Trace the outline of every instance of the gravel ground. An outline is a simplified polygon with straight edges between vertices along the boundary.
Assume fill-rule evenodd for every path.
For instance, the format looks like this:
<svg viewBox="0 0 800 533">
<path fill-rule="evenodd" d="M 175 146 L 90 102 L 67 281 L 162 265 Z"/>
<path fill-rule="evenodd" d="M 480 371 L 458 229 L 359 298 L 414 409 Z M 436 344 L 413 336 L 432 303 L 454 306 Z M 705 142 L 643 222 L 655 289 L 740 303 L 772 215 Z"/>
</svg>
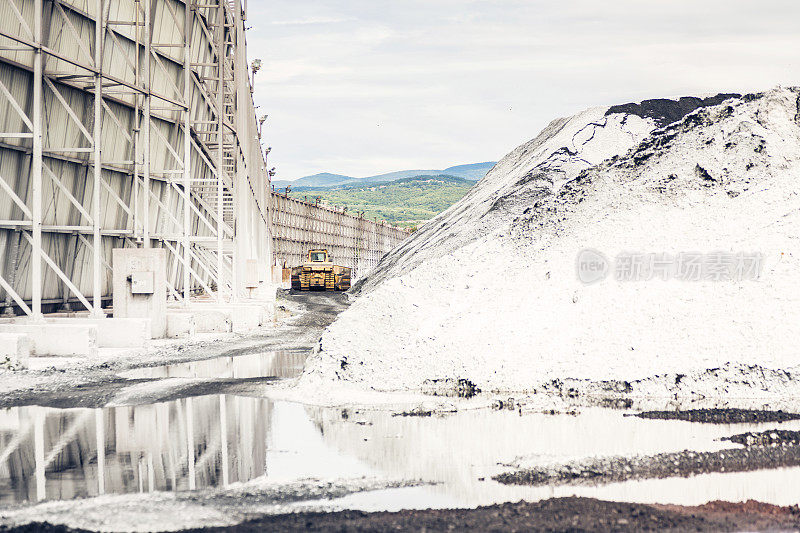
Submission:
<svg viewBox="0 0 800 533">
<path fill-rule="evenodd" d="M 649 411 L 640 413 L 634 416 L 646 419 L 673 420 L 715 424 L 750 423 L 781 422 L 800 419 L 800 414 L 785 412 L 780 410 L 775 411 L 748 409 L 724 408 L 726 409 L 702 409 L 667 411 Z"/>
<path fill-rule="evenodd" d="M 311 512 L 271 515 L 249 512 L 243 517 L 246 521 L 226 529 L 208 527 L 193 531 L 328 531 L 416 531 L 473 530 L 510 531 L 528 530 L 535 531 L 689 531 L 786 530 L 800 528 L 800 510 L 796 507 L 780 507 L 754 502 L 739 504 L 716 502 L 697 507 L 619 503 L 586 498 L 556 498 L 535 503 L 519 502 L 476 508 L 367 513 L 358 511 Z M 308 350 L 316 346 L 325 327 L 349 304 L 343 294 L 280 292 L 278 304 L 284 308 L 282 319 L 276 325 L 245 335 L 230 335 L 211 341 L 195 342 L 181 348 L 163 347 L 87 367 L 83 360 L 66 369 L 16 372 L 3 375 L 0 390 L 0 407 L 33 404 L 61 407 L 102 407 L 124 387 L 150 380 L 125 380 L 116 376 L 121 370 L 284 349 Z M 771 430 L 733 435 L 727 439 L 744 447 L 716 452 L 684 452 L 635 457 L 611 457 L 506 473 L 494 478 L 506 484 L 566 484 L 599 483 L 693 475 L 712 472 L 732 472 L 800 465 L 800 432 Z M 647 411 L 634 415 L 642 418 L 720 424 L 786 421 L 800 419 L 800 414 L 777 410 L 711 408 L 690 410 Z M 230 392 L 247 385 L 248 379 L 178 384 L 158 399 L 173 399 L 192 395 Z M 217 503 L 225 509 L 262 505 L 265 495 L 258 491 L 252 494 L 219 496 Z M 19 527 L 0 526 L 0 531 L 83 531 L 41 521 L 34 521 Z M 431 416 L 427 410 L 401 412 L 405 416 Z M 580 403 L 581 397 L 567 395 L 570 400 Z M 445 394 L 437 389 L 428 393 Z M 40 515 L 33 520 L 48 520 Z"/>
<path fill-rule="evenodd" d="M 700 474 L 742 472 L 758 470 L 800 466 L 800 446 L 792 445 L 778 446 L 764 445 L 755 445 L 742 449 L 731 449 L 713 452 L 696 452 L 687 450 L 675 453 L 666 453 L 649 456 L 623 457 L 604 457 L 545 467 L 529 468 L 503 473 L 492 478 L 505 484 L 530 485 L 537 486 L 555 484 L 579 485 L 608 483 L 648 479 L 661 479 L 673 477 L 688 477 Z"/>
<path fill-rule="evenodd" d="M 720 439 L 724 441 L 729 441 L 746 446 L 800 446 L 800 432 L 788 430 L 771 430 L 760 432 L 750 432 Z"/>
<path fill-rule="evenodd" d="M 714 502 L 696 507 L 647 505 L 611 502 L 593 499 L 572 497 L 546 500 L 536 503 L 519 502 L 464 510 L 434 510 L 370 513 L 351 511 L 328 513 L 298 513 L 267 516 L 226 528 L 208 528 L 192 530 L 198 532 L 257 532 L 329 531 L 352 532 L 381 531 L 547 531 L 551 532 L 614 531 L 754 531 L 794 530 L 800 527 L 800 510 L 796 507 L 779 507 L 753 502 L 738 503 Z M 35 523 L 21 527 L 0 530 L 23 532 L 69 532 L 82 531 L 43 523 Z"/>
<path fill-rule="evenodd" d="M 278 295 L 278 315 L 282 317 L 273 325 L 259 328 L 247 334 L 224 334 L 210 340 L 159 341 L 145 351 L 132 351 L 107 361 L 89 362 L 82 358 L 61 367 L 38 370 L 10 371 L 0 372 L 0 408 L 34 404 L 52 407 L 102 407 L 122 388 L 137 382 L 118 377 L 118 373 L 130 369 L 277 350 L 310 350 L 317 342 L 323 331 L 348 304 L 346 295 L 339 293 L 302 293 L 280 289 Z M 210 384 L 188 384 L 174 391 L 169 399 L 201 394 L 222 393 L 229 386 L 241 385 L 242 379 L 235 383 L 222 381 Z"/>
<path fill-rule="evenodd" d="M 439 510 L 405 511 L 397 513 L 367 513 L 352 511 L 333 513 L 305 513 L 267 517 L 242 524 L 224 531 L 251 532 L 268 530 L 273 532 L 306 531 L 543 531 L 557 532 L 600 531 L 739 531 L 761 531 L 800 528 L 800 511 L 796 507 L 783 508 L 750 502 L 743 504 L 714 503 L 699 507 L 659 506 L 611 502 L 593 499 L 572 497 L 545 500 L 537 503 L 518 502 L 466 510 Z M 223 529 L 208 528 L 200 531 L 223 531 Z"/>
</svg>

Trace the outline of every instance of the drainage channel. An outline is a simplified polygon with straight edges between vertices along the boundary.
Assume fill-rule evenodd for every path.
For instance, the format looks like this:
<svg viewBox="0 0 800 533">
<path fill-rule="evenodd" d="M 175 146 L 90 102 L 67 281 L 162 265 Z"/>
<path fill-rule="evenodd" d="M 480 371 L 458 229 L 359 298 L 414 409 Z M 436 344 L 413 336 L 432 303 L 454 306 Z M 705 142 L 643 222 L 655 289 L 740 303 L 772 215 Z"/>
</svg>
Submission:
<svg viewBox="0 0 800 533">
<path fill-rule="evenodd" d="M 709 473 L 686 478 L 648 479 L 605 484 L 525 486 L 505 485 L 492 480 L 494 475 L 519 468 L 556 464 L 596 457 L 649 455 L 687 450 L 711 452 L 738 448 L 733 442 L 719 440 L 734 434 L 775 428 L 800 430 L 800 422 L 744 424 L 703 424 L 674 420 L 650 420 L 627 416 L 627 411 L 587 407 L 576 414 L 520 413 L 515 411 L 465 410 L 441 416 L 400 416 L 388 410 L 322 408 L 259 397 L 217 394 L 142 405 L 124 405 L 94 409 L 59 409 L 31 406 L 0 410 L 0 501 L 1 505 L 156 491 L 179 491 L 226 486 L 259 478 L 278 483 L 309 479 L 327 480 L 366 477 L 425 482 L 425 485 L 358 493 L 337 499 L 319 500 L 317 495 L 298 506 L 387 510 L 438 507 L 470 507 L 500 502 L 577 495 L 645 503 L 699 504 L 718 499 L 736 501 L 752 499 L 784 505 L 800 503 L 799 467 L 736 473 Z M 125 375 L 135 379 L 294 377 L 302 371 L 303 355 L 292 351 L 231 357 L 132 371 Z"/>
</svg>

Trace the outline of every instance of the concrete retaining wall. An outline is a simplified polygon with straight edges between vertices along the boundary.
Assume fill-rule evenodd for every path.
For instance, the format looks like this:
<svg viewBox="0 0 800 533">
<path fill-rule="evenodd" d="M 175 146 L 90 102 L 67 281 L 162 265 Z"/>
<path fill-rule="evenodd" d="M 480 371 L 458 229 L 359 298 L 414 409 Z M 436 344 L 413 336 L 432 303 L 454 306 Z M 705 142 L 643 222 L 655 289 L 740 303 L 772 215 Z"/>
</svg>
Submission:
<svg viewBox="0 0 800 533">
<path fill-rule="evenodd" d="M 27 334 L 19 333 L 0 333 L 0 364 L 6 361 L 16 367 L 27 368 L 28 364 L 28 360 L 31 354 L 31 342 L 30 338 Z"/>
<path fill-rule="evenodd" d="M 31 339 L 31 356 L 78 356 L 96 358 L 98 354 L 98 326 L 94 324 L 82 323 L 60 324 L 43 322 L 35 324 L 0 324 L 0 333 L 25 334 Z"/>
</svg>

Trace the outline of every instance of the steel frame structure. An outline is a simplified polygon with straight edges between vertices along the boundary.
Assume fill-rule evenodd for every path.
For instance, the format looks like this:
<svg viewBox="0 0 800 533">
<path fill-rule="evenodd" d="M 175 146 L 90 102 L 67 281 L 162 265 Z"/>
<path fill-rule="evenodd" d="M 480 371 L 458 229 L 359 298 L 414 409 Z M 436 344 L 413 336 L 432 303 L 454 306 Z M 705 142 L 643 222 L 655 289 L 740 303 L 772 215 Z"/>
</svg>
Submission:
<svg viewBox="0 0 800 533">
<path fill-rule="evenodd" d="M 103 299 L 110 297 L 111 248 L 128 246 L 163 247 L 169 250 L 168 293 L 188 305 L 193 290 L 215 292 L 219 300 L 233 300 L 244 293 L 243 280 L 247 261 L 257 261 L 263 281 L 268 279 L 272 259 L 269 222 L 269 176 L 259 140 L 247 66 L 243 8 L 241 0 L 4 0 L 0 7 L 0 289 L 7 313 L 14 307 L 35 318 L 41 318 L 44 306 L 68 308 L 75 299 L 95 317 L 104 316 Z"/>
<path fill-rule="evenodd" d="M 335 263 L 353 268 L 353 279 L 362 277 L 374 268 L 383 256 L 398 245 L 410 235 L 407 230 L 365 218 L 363 214 L 349 215 L 346 209 L 339 209 L 300 200 L 278 192 L 272 192 L 272 221 L 273 251 L 275 264 L 288 267 L 297 266 L 304 262 L 307 251 L 312 248 L 327 248 Z"/>
</svg>

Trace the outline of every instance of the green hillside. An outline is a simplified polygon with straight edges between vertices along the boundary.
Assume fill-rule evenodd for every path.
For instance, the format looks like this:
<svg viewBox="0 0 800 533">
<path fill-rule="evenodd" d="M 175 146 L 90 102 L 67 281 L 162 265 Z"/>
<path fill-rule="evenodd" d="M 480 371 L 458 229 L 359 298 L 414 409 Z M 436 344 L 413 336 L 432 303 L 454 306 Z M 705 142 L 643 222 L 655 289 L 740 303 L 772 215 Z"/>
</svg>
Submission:
<svg viewBox="0 0 800 533">
<path fill-rule="evenodd" d="M 425 175 L 388 182 L 364 184 L 353 184 L 324 188 L 300 187 L 290 192 L 290 196 L 313 202 L 319 196 L 324 203 L 333 206 L 347 206 L 349 213 L 364 212 L 366 217 L 386 221 L 400 226 L 414 227 L 443 211 L 460 199 L 476 182 L 448 175 Z"/>
</svg>

